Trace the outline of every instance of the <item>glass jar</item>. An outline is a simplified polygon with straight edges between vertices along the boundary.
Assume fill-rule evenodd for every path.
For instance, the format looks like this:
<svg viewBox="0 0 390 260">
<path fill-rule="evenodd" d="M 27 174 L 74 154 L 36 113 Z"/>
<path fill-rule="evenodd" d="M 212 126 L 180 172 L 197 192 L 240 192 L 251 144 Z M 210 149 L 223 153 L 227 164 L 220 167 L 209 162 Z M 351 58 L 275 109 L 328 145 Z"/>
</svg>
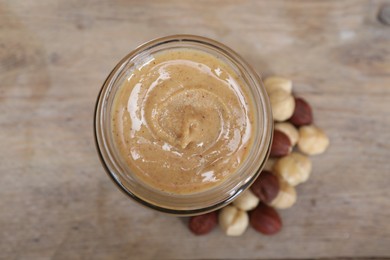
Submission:
<svg viewBox="0 0 390 260">
<path fill-rule="evenodd" d="M 106 171 L 114 182 L 125 194 L 145 206 L 163 212 L 183 216 L 196 215 L 216 210 L 232 202 L 236 197 L 250 186 L 260 173 L 268 157 L 272 140 L 273 124 L 272 115 L 269 100 L 260 78 L 256 72 L 235 52 L 222 44 L 207 38 L 190 35 L 174 35 L 153 40 L 142 45 L 130 53 L 119 62 L 108 76 L 102 87 L 97 100 L 95 111 L 94 126 L 96 145 L 102 163 Z M 249 95 L 255 107 L 254 115 L 256 120 L 253 143 L 252 147 L 248 154 L 246 159 L 235 173 L 231 174 L 227 179 L 214 187 L 201 192 L 189 194 L 179 194 L 165 193 L 140 182 L 123 162 L 114 144 L 111 126 L 111 116 L 114 97 L 119 88 L 135 67 L 141 66 L 146 57 L 161 51 L 176 48 L 187 48 L 205 51 L 223 60 L 243 79 L 249 90 Z"/>
</svg>

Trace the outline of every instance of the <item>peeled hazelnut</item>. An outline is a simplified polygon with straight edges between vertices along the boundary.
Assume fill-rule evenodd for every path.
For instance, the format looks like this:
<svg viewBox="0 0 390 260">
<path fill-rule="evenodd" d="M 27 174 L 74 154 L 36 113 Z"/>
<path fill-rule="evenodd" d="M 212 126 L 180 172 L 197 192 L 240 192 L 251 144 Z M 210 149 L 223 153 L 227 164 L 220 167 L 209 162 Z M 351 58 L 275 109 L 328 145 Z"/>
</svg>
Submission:
<svg viewBox="0 0 390 260">
<path fill-rule="evenodd" d="M 269 94 L 270 101 L 274 120 L 279 121 L 284 121 L 291 117 L 293 114 L 295 107 L 295 101 L 293 96 L 289 93 L 283 90 L 275 90 Z"/>
<path fill-rule="evenodd" d="M 313 121 L 312 110 L 310 106 L 304 99 L 296 97 L 295 100 L 295 108 L 293 113 L 290 119 L 289 120 L 293 125 L 297 126 L 308 125 L 312 123 Z"/>
<path fill-rule="evenodd" d="M 257 231 L 266 235 L 271 235 L 276 233 L 279 232 L 282 226 L 282 222 L 276 210 L 271 207 L 270 207 L 263 203 L 260 203 L 258 207 L 251 212 L 250 213 L 250 223 L 253 228 Z"/>
<path fill-rule="evenodd" d="M 234 200 L 233 205 L 240 209 L 244 211 L 248 211 L 254 209 L 258 204 L 260 200 L 259 199 L 249 188 L 248 190 L 244 191 L 238 198 Z"/>
<path fill-rule="evenodd" d="M 312 125 L 308 126 L 304 126 L 299 129 L 299 137 L 298 146 L 299 150 L 306 154 L 311 155 L 315 155 L 323 153 L 327 148 L 329 145 L 329 139 L 323 131 L 319 128 Z"/>
<path fill-rule="evenodd" d="M 279 157 L 284 156 L 288 154 L 292 151 L 292 146 L 290 140 L 287 135 L 282 132 L 278 130 L 274 130 L 273 137 L 270 154 L 271 157 Z"/>
<path fill-rule="evenodd" d="M 288 136 L 292 146 L 295 146 L 297 143 L 299 138 L 299 134 L 298 131 L 295 126 L 288 122 L 284 122 L 280 123 L 276 123 L 274 126 L 274 129 L 278 130 Z"/>
<path fill-rule="evenodd" d="M 289 93 L 293 92 L 292 91 L 292 81 L 288 79 L 280 77 L 272 76 L 265 79 L 264 83 L 267 93 L 270 94 L 274 91 L 277 90 L 283 90 Z"/>
<path fill-rule="evenodd" d="M 231 236 L 239 236 L 243 234 L 247 228 L 247 227 L 249 223 L 249 218 L 247 212 L 239 209 L 234 206 L 229 205 L 220 210 L 219 217 L 219 225 L 226 235 Z"/>
<path fill-rule="evenodd" d="M 268 160 L 267 160 L 263 169 L 264 170 L 270 171 L 272 170 L 275 163 L 277 159 L 275 158 L 268 158 Z"/>
<path fill-rule="evenodd" d="M 251 188 L 252 191 L 258 198 L 259 196 L 260 200 L 266 203 L 269 203 L 274 200 L 279 192 L 279 182 L 278 177 L 273 174 L 269 171 L 262 171 L 259 176 L 252 185 Z"/>
<path fill-rule="evenodd" d="M 269 205 L 279 209 L 285 209 L 291 207 L 296 202 L 297 198 L 297 194 L 294 186 L 289 185 L 289 184 L 281 179 L 280 182 L 280 189 L 278 194 L 276 197 Z"/>
<path fill-rule="evenodd" d="M 193 234 L 197 235 L 203 235 L 208 233 L 214 229 L 217 224 L 218 219 L 217 212 L 215 211 L 213 212 L 212 212 L 201 215 L 191 217 L 189 221 L 189 228 Z"/>
<path fill-rule="evenodd" d="M 293 186 L 295 186 L 306 181 L 309 177 L 311 171 L 312 165 L 311 167 L 311 162 L 308 157 L 298 153 L 293 152 L 289 155 L 283 157 L 276 162 L 274 166 L 274 170 L 277 175 L 281 177 L 288 183 Z"/>
</svg>

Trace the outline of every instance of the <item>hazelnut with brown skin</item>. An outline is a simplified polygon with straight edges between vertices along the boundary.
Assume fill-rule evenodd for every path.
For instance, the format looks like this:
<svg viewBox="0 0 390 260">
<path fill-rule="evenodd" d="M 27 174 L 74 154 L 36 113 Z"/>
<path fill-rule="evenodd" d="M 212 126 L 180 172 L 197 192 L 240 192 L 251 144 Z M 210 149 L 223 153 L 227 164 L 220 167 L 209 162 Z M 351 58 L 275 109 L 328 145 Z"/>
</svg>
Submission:
<svg viewBox="0 0 390 260">
<path fill-rule="evenodd" d="M 266 203 L 270 203 L 275 199 L 279 192 L 280 187 L 279 186 L 279 182 L 278 177 L 273 174 L 272 172 L 268 171 L 262 171 L 259 176 L 252 185 L 251 188 L 252 192 L 262 201 Z"/>
<path fill-rule="evenodd" d="M 218 220 L 217 212 L 215 211 L 213 212 L 207 213 L 202 215 L 194 216 L 190 217 L 188 225 L 191 232 L 196 235 L 202 235 L 206 234 L 210 232 L 214 229 L 217 224 Z"/>
<path fill-rule="evenodd" d="M 257 208 L 250 212 L 250 223 L 253 228 L 257 231 L 263 234 L 267 235 L 271 235 L 276 233 L 280 231 L 282 226 L 282 222 L 280 217 L 276 210 L 271 207 L 270 207 L 263 203 L 260 203 Z"/>
<path fill-rule="evenodd" d="M 295 98 L 295 108 L 292 115 L 289 119 L 289 120 L 293 125 L 298 126 L 308 125 L 312 123 L 313 121 L 312 109 L 308 102 L 302 98 L 296 97 Z"/>
<path fill-rule="evenodd" d="M 270 157 L 279 157 L 284 156 L 288 154 L 292 151 L 292 146 L 290 140 L 287 135 L 282 132 L 278 130 L 274 130 L 273 137 L 272 145 L 271 146 Z"/>
</svg>

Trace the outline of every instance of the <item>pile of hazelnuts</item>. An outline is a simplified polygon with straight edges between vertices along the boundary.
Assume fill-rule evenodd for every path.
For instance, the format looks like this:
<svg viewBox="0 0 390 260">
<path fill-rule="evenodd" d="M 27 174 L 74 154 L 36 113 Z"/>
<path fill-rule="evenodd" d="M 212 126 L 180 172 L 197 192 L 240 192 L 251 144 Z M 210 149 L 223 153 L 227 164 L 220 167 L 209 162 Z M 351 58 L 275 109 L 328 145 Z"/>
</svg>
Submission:
<svg viewBox="0 0 390 260">
<path fill-rule="evenodd" d="M 271 105 L 274 122 L 273 140 L 269 158 L 264 169 L 249 189 L 245 191 L 229 205 L 219 210 L 198 216 L 194 216 L 189 219 L 189 229 L 196 235 L 206 234 L 213 230 L 218 224 L 225 234 L 229 236 L 241 236 L 250 224 L 257 231 L 266 235 L 278 234 L 282 227 L 282 221 L 276 209 L 286 209 L 292 207 L 297 199 L 296 186 L 307 181 L 313 168 L 308 156 L 322 154 L 329 145 L 329 139 L 323 131 L 313 124 L 313 116 L 311 107 L 307 101 L 292 94 L 292 81 L 285 78 L 273 76 L 266 79 L 264 85 L 269 96 Z"/>
</svg>

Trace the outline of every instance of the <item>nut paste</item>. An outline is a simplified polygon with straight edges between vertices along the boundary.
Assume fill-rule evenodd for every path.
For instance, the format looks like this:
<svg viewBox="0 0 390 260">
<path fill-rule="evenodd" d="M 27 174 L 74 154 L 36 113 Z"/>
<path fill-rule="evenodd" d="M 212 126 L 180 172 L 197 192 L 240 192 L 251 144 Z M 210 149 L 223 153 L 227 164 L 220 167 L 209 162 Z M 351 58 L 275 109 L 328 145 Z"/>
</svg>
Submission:
<svg viewBox="0 0 390 260">
<path fill-rule="evenodd" d="M 142 60 L 129 75 L 115 96 L 112 118 L 112 131 L 115 144 L 121 156 L 134 176 L 146 184 L 164 192 L 179 194 L 186 194 L 203 191 L 214 187 L 236 172 L 245 159 L 253 141 L 254 121 L 254 107 L 245 84 L 240 76 L 226 63 L 222 59 L 203 51 L 177 48 L 171 50 L 167 50 L 142 58 Z"/>
</svg>

